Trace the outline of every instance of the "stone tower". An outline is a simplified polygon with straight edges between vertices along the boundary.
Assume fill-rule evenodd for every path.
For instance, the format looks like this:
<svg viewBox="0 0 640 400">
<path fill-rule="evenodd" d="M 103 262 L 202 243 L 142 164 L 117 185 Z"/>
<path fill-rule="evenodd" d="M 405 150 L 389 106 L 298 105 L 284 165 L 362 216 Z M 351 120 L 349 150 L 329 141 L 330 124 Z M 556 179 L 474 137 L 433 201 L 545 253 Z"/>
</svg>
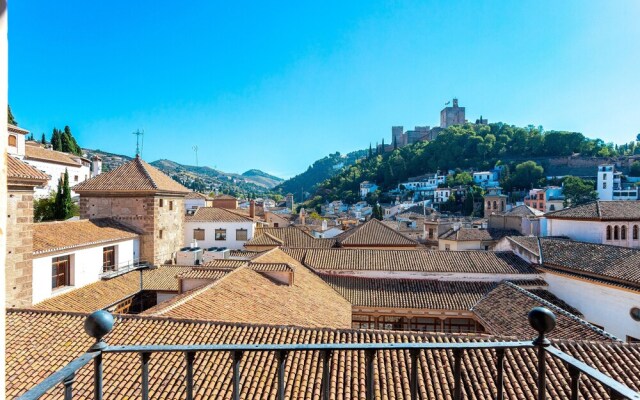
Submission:
<svg viewBox="0 0 640 400">
<path fill-rule="evenodd" d="M 441 112 L 440 125 L 441 128 L 447 128 L 453 125 L 460 125 L 466 123 L 465 114 L 465 107 L 458 107 L 458 99 L 454 98 L 453 101 L 453 105 L 449 107 L 445 107 Z"/>
<path fill-rule="evenodd" d="M 32 305 L 32 291 L 33 269 L 32 265 L 33 249 L 33 203 L 34 187 L 45 185 L 49 181 L 49 176 L 29 165 L 9 155 L 6 155 L 7 161 L 7 249 L 5 271 L 5 279 L 6 307 L 28 307 Z"/>
<path fill-rule="evenodd" d="M 183 244 L 184 217 L 185 213 L 184 198 L 190 191 L 171 178 L 142 160 L 137 155 L 135 159 L 117 168 L 74 186 L 73 190 L 80 195 L 80 217 L 84 219 L 103 218 L 107 217 L 116 220 L 141 232 L 140 254 L 135 257 L 155 265 L 172 262 L 175 253 Z"/>
<path fill-rule="evenodd" d="M 502 188 L 498 187 L 488 189 L 488 193 L 484 197 L 484 218 L 488 218 L 492 214 L 502 213 L 506 211 L 506 206 L 507 196 L 502 194 Z"/>
</svg>

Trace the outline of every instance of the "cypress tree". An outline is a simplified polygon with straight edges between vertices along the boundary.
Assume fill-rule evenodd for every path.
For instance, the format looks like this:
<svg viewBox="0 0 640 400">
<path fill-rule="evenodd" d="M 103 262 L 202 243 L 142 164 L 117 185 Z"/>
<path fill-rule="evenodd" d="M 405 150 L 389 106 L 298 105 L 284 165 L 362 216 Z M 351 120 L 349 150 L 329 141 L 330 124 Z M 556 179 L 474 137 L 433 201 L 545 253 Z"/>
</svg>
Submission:
<svg viewBox="0 0 640 400">
<path fill-rule="evenodd" d="M 373 154 L 372 151 L 372 146 L 370 142 L 369 148 L 368 157 L 371 158 Z"/>
<path fill-rule="evenodd" d="M 44 132 L 42 134 L 41 140 L 41 144 L 44 144 L 42 145 L 46 144 L 46 138 Z"/>
<path fill-rule="evenodd" d="M 59 220 L 64 219 L 63 206 L 63 198 L 62 194 L 63 184 L 63 179 L 59 177 L 58 184 L 58 189 L 55 196 L 54 207 L 54 219 Z"/>
<path fill-rule="evenodd" d="M 385 152 L 385 147 L 384 138 L 382 139 L 381 154 L 384 154 Z"/>
<path fill-rule="evenodd" d="M 13 115 L 11 109 L 9 105 L 8 106 L 8 123 L 17 126 L 18 124 Z"/>
<path fill-rule="evenodd" d="M 63 184 L 62 197 L 63 201 L 64 219 L 70 218 L 72 215 L 72 210 L 73 206 L 71 196 L 71 191 L 69 181 L 69 176 L 68 171 L 69 170 L 65 169 L 64 180 Z"/>
<path fill-rule="evenodd" d="M 56 128 L 54 128 L 53 131 L 50 143 L 51 143 L 53 150 L 62 151 L 62 145 L 60 131 Z"/>
</svg>

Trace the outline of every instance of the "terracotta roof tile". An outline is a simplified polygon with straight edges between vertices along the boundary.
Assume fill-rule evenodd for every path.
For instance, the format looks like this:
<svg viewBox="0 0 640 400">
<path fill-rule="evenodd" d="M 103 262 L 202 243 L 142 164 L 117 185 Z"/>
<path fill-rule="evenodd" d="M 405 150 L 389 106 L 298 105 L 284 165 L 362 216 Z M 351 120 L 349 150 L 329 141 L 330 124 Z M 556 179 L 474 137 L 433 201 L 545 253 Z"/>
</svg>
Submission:
<svg viewBox="0 0 640 400">
<path fill-rule="evenodd" d="M 355 306 L 395 308 L 413 308 L 459 310 L 469 310 L 485 295 L 496 286 L 497 282 L 446 281 L 418 279 L 395 279 L 373 278 L 342 276 L 321 274 L 320 276 L 338 292 Z"/>
<path fill-rule="evenodd" d="M 30 160 L 46 161 L 47 162 L 60 164 L 70 166 L 77 167 L 81 165 L 81 163 L 78 156 L 72 155 L 62 152 L 44 148 L 37 144 L 30 143 L 25 146 L 25 159 Z"/>
<path fill-rule="evenodd" d="M 113 331 L 104 338 L 109 345 L 153 344 L 330 343 L 457 342 L 480 341 L 495 341 L 499 338 L 369 331 L 289 328 L 279 327 L 175 320 L 137 316 L 118 316 Z M 8 310 L 7 314 L 6 361 L 6 394 L 8 398 L 16 397 L 82 353 L 93 344 L 93 340 L 83 333 L 84 315 L 73 314 Z M 635 390 L 640 390 L 640 345 L 607 342 L 555 341 L 555 346 Z M 196 354 L 194 366 L 194 398 L 231 398 L 231 369 L 230 354 L 226 352 L 205 352 Z M 379 399 L 410 399 L 409 376 L 411 370 L 408 351 L 384 351 L 377 354 L 374 365 L 375 389 Z M 451 400 L 454 392 L 453 359 L 449 351 L 422 351 L 419 355 L 419 398 Z M 494 350 L 475 350 L 464 353 L 462 361 L 462 397 L 468 399 L 495 399 L 496 356 Z M 293 352 L 287 357 L 285 393 L 292 399 L 321 398 L 322 358 L 319 353 Z M 277 397 L 276 356 L 271 353 L 247 353 L 240 362 L 242 399 L 268 399 Z M 129 354 L 109 353 L 104 355 L 104 398 L 141 398 L 139 357 Z M 331 365 L 330 391 L 333 398 L 344 400 L 365 397 L 365 357 L 361 352 L 335 352 Z M 505 399 L 520 400 L 536 398 L 536 352 L 533 348 L 506 351 L 504 375 Z M 149 371 L 150 399 L 172 399 L 184 397 L 184 355 L 179 353 L 152 354 Z M 547 376 L 548 398 L 566 400 L 570 398 L 568 368 L 560 361 L 548 357 Z M 93 398 L 93 366 L 89 365 L 77 372 L 73 398 Z M 582 379 L 579 385 L 582 399 L 604 400 L 611 398 L 603 388 L 589 379 Z M 59 387 L 43 398 L 59 398 L 63 388 Z"/>
<path fill-rule="evenodd" d="M 492 333 L 496 335 L 508 335 L 523 338 L 535 337 L 536 333 L 530 326 L 527 321 L 528 312 L 533 308 L 542 306 L 552 310 L 556 316 L 557 320 L 556 328 L 549 334 L 549 338 L 580 340 L 615 340 L 616 338 L 598 328 L 541 297 L 507 282 L 503 282 L 490 292 L 473 307 L 473 311 L 480 319 L 482 324 Z M 551 298 L 556 297 L 547 292 L 546 297 Z"/>
<path fill-rule="evenodd" d="M 245 217 L 226 209 L 214 207 L 199 207 L 193 215 L 186 216 L 185 221 L 188 222 L 248 222 L 252 220 L 247 217 Z"/>
<path fill-rule="evenodd" d="M 363 224 L 340 234 L 335 238 L 341 247 L 365 247 L 378 246 L 382 247 L 386 246 L 395 247 L 416 247 L 420 246 L 417 242 L 403 235 L 399 232 L 387 226 L 376 219 L 371 219 Z"/>
<path fill-rule="evenodd" d="M 191 192 L 189 192 L 185 197 L 185 199 L 197 199 L 212 200 L 212 198 L 205 194 L 193 191 Z"/>
<path fill-rule="evenodd" d="M 456 252 L 423 250 L 419 249 L 413 250 L 344 249 L 306 249 L 298 251 L 286 249 L 284 250 L 293 257 L 300 260 L 310 268 L 321 271 L 409 271 L 438 273 L 445 272 L 468 273 L 514 274 L 537 274 L 534 268 L 511 252 L 463 251 Z"/>
<path fill-rule="evenodd" d="M 33 225 L 33 254 L 39 254 L 72 249 L 80 247 L 95 245 L 136 238 L 140 235 L 135 230 L 109 218 L 102 218 L 100 219 L 47 222 L 37 223 Z"/>
<path fill-rule="evenodd" d="M 519 236 L 518 232 L 514 230 L 492 229 L 486 229 L 466 228 L 462 227 L 458 229 L 450 229 L 440 235 L 439 239 L 457 241 L 496 241 L 506 236 Z"/>
<path fill-rule="evenodd" d="M 200 268 L 193 268 L 189 270 L 181 273 L 176 278 L 183 279 L 202 279 L 214 281 L 219 279 L 227 275 L 230 271 L 230 269 L 226 269 Z"/>
<path fill-rule="evenodd" d="M 636 221 L 640 220 L 640 201 L 594 201 L 594 202 L 567 208 L 560 210 L 546 213 L 545 217 L 551 219 L 566 219 L 611 221 L 618 220 L 616 221 L 629 220 Z"/>
<path fill-rule="evenodd" d="M 268 246 L 283 246 L 295 248 L 330 248 L 335 244 L 335 240 L 331 239 L 317 239 L 295 226 L 289 226 L 281 228 L 261 227 L 257 229 L 253 239 L 245 243 L 245 247 L 249 249 L 253 247 Z"/>
<path fill-rule="evenodd" d="M 16 179 L 23 180 L 36 181 L 33 183 L 42 184 L 48 181 L 50 176 L 32 166 L 7 154 L 6 156 L 7 160 L 7 177 L 9 182 Z"/>
<path fill-rule="evenodd" d="M 506 215 L 527 216 L 527 217 L 534 216 L 536 217 L 545 215 L 544 214 L 544 212 L 535 209 L 529 206 L 525 205 L 520 205 L 505 213 Z"/>
<path fill-rule="evenodd" d="M 134 192 L 157 193 L 186 194 L 190 192 L 189 190 L 159 170 L 137 157 L 136 158 L 111 171 L 100 174 L 73 187 L 73 190 L 81 194 L 84 192 Z"/>
</svg>

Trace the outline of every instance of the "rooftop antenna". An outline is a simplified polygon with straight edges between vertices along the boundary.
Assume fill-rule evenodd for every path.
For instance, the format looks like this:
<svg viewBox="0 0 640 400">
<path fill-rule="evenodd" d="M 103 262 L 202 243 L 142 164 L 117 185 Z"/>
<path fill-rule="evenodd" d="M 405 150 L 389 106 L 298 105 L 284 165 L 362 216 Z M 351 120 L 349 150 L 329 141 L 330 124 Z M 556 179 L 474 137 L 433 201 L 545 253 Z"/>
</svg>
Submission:
<svg viewBox="0 0 640 400">
<path fill-rule="evenodd" d="M 142 141 L 142 146 L 143 148 L 143 143 L 144 131 L 141 132 L 139 129 L 137 131 L 132 133 L 132 134 L 136 135 L 136 157 L 140 157 L 141 155 L 141 149 L 140 142 Z M 140 138 L 142 135 L 142 139 L 141 141 Z"/>
<path fill-rule="evenodd" d="M 196 163 L 196 167 L 198 167 L 198 146 L 196 145 L 191 148 L 193 149 L 195 153 Z"/>
</svg>

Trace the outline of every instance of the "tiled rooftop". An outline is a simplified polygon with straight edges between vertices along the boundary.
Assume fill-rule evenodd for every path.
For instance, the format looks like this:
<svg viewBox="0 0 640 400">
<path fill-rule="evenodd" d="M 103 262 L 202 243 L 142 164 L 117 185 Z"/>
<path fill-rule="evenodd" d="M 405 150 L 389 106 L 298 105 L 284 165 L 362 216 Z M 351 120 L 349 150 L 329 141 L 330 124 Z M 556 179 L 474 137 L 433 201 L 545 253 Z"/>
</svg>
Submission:
<svg viewBox="0 0 640 400">
<path fill-rule="evenodd" d="M 73 190 L 81 194 L 87 192 L 107 192 L 111 193 L 116 192 L 128 192 L 161 193 L 185 195 L 191 192 L 186 188 L 159 170 L 137 157 L 132 160 L 111 171 L 100 174 L 73 187 Z"/>
<path fill-rule="evenodd" d="M 621 221 L 625 220 L 640 221 L 640 201 L 595 201 L 589 203 L 572 207 L 557 211 L 546 213 L 545 216 L 551 219 L 565 219 L 588 220 L 613 221 Z"/>
<path fill-rule="evenodd" d="M 317 239 L 295 226 L 290 226 L 282 228 L 263 227 L 257 229 L 253 239 L 245 243 L 245 247 L 251 249 L 253 245 L 257 247 L 264 246 L 278 246 L 282 245 L 287 247 L 298 248 L 330 248 L 335 244 L 335 240 L 331 239 Z"/>
<path fill-rule="evenodd" d="M 34 254 L 40 254 L 73 249 L 85 246 L 94 245 L 136 238 L 140 235 L 134 230 L 112 219 L 106 218 L 101 219 L 46 222 L 37 223 L 33 225 L 33 250 Z"/>
<path fill-rule="evenodd" d="M 25 158 L 31 160 L 42 161 L 76 167 L 81 166 L 77 156 L 73 156 L 67 153 L 44 148 L 39 143 L 28 143 L 25 147 Z"/>
<path fill-rule="evenodd" d="M 10 183 L 13 179 L 35 181 L 34 183 L 42 184 L 49 180 L 49 176 L 43 172 L 30 165 L 7 154 L 6 156 L 7 160 L 7 178 Z"/>
<path fill-rule="evenodd" d="M 409 271 L 438 273 L 442 272 L 461 273 L 518 274 L 536 274 L 536 270 L 526 262 L 511 252 L 463 251 L 458 252 L 436 251 L 418 249 L 414 250 L 343 249 L 284 249 L 287 253 L 309 267 L 321 271 L 366 271 Z"/>
<path fill-rule="evenodd" d="M 496 241 L 506 236 L 519 236 L 518 232 L 513 230 L 493 229 L 486 229 L 466 228 L 462 227 L 458 229 L 449 229 L 441 235 L 438 239 L 456 241 Z"/>
<path fill-rule="evenodd" d="M 353 228 L 335 237 L 339 245 L 343 247 L 370 247 L 374 246 L 379 247 L 416 247 L 420 246 L 417 242 L 403 235 L 396 230 L 391 228 L 374 218 L 359 226 Z"/>
<path fill-rule="evenodd" d="M 178 320 L 146 317 L 117 316 L 114 330 L 104 338 L 109 345 L 150 344 L 321 343 L 462 342 L 471 341 L 493 341 L 499 338 L 367 331 L 291 328 Z M 84 316 L 76 314 L 9 310 L 7 314 L 6 361 L 6 396 L 12 398 L 22 393 L 85 351 L 94 341 L 83 333 Z M 554 341 L 555 346 L 636 390 L 640 390 L 640 346 L 613 342 L 565 341 Z M 204 352 L 196 354 L 194 366 L 194 398 L 231 398 L 231 356 L 226 352 Z M 453 358 L 450 351 L 422 351 L 419 356 L 418 388 L 422 399 L 436 399 L 451 400 L 453 393 Z M 409 357 L 407 351 L 380 351 L 374 361 L 375 390 L 379 399 L 409 399 Z M 321 397 L 322 361 L 319 352 L 308 353 L 294 352 L 286 360 L 286 392 L 290 399 L 313 399 Z M 468 399 L 495 399 L 496 356 L 494 350 L 474 350 L 463 353 L 462 397 Z M 242 399 L 270 399 L 276 397 L 277 385 L 276 361 L 274 353 L 249 353 L 240 362 Z M 109 353 L 104 355 L 104 398 L 141 398 L 139 357 L 128 354 Z M 177 353 L 152 354 L 149 369 L 150 399 L 172 399 L 185 397 L 185 366 L 183 354 Z M 365 357 L 362 353 L 342 351 L 335 353 L 331 366 L 330 390 L 333 398 L 343 400 L 365 397 Z M 533 348 L 506 351 L 504 378 L 505 398 L 512 400 L 534 399 L 536 395 L 536 352 Z M 569 400 L 569 375 L 562 361 L 547 356 L 547 396 L 551 399 Z M 73 398 L 93 398 L 93 365 L 88 365 L 77 372 Z M 597 400 L 610 399 L 604 388 L 583 377 L 580 383 L 581 398 Z M 60 398 L 62 392 L 59 387 L 44 398 Z"/>
<path fill-rule="evenodd" d="M 490 292 L 472 308 L 474 312 L 488 331 L 496 335 L 513 336 L 520 338 L 536 337 L 536 333 L 527 322 L 527 314 L 532 308 L 541 306 L 552 310 L 557 317 L 557 324 L 554 330 L 548 336 L 557 339 L 586 340 L 612 340 L 616 338 L 585 321 L 539 296 L 520 288 L 512 284 L 503 282 Z M 551 298 L 556 297 L 547 292 L 547 297 Z"/>
<path fill-rule="evenodd" d="M 248 222 L 252 220 L 248 218 L 226 209 L 214 207 L 199 207 L 193 215 L 186 216 L 185 221 L 188 222 Z"/>
</svg>

